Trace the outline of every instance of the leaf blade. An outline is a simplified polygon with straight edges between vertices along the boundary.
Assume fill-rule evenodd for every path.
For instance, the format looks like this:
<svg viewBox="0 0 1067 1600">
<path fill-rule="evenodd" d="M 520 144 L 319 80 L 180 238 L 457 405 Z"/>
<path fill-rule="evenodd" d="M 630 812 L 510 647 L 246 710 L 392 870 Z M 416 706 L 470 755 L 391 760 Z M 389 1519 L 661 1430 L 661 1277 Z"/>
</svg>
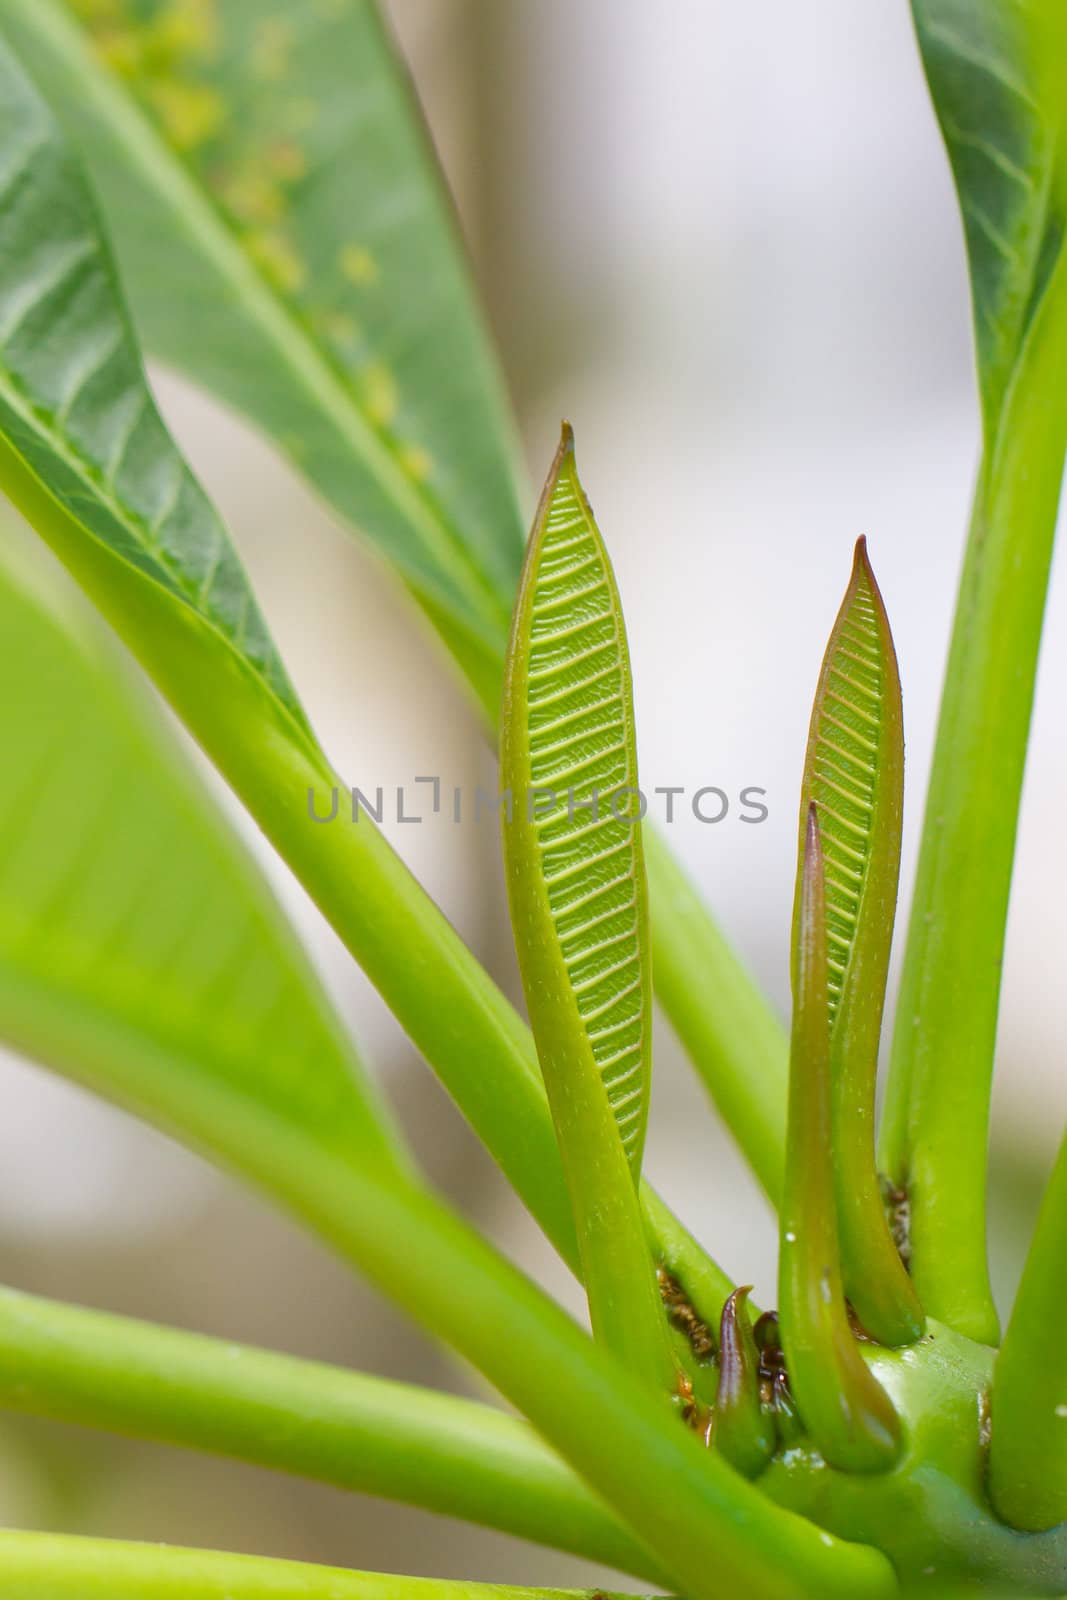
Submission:
<svg viewBox="0 0 1067 1600">
<path fill-rule="evenodd" d="M 274 22 L 240 0 L 222 0 L 213 38 L 161 54 L 167 7 L 153 3 L 129 23 L 124 77 L 108 61 L 115 28 L 102 16 L 77 24 L 60 0 L 9 6 L 4 23 L 90 157 L 116 236 L 139 325 L 150 348 L 263 427 L 344 518 L 387 555 L 456 652 L 487 712 L 495 715 L 510 603 L 524 548 L 511 438 L 499 378 L 470 290 L 469 275 L 425 135 L 410 113 L 404 76 L 375 8 L 364 1 L 329 13 L 309 0 L 299 0 Z M 182 113 L 199 104 L 216 107 L 215 123 L 184 129 Z M 255 69 L 275 29 L 278 76 Z"/>
<path fill-rule="evenodd" d="M 252 1165 L 259 1115 L 302 1132 L 323 1146 L 374 1165 L 409 1170 L 402 1146 L 366 1072 L 272 896 L 143 695 L 81 604 L 48 572 L 49 587 L 64 604 L 38 597 L 0 561 L 0 676 L 21 688 L 0 702 L 0 739 L 12 772 L 23 776 L 0 796 L 0 1032 L 7 1043 L 156 1122 L 241 1171 Z"/>
<path fill-rule="evenodd" d="M 0 176 L 0 411 L 4 432 L 32 471 L 49 482 L 54 496 L 69 510 L 76 507 L 94 535 L 192 609 L 240 653 L 295 722 L 306 732 L 307 722 L 220 522 L 165 429 L 146 385 L 137 347 L 122 308 L 112 265 L 86 188 L 44 104 L 0 43 L 0 135 L 8 163 Z"/>
</svg>

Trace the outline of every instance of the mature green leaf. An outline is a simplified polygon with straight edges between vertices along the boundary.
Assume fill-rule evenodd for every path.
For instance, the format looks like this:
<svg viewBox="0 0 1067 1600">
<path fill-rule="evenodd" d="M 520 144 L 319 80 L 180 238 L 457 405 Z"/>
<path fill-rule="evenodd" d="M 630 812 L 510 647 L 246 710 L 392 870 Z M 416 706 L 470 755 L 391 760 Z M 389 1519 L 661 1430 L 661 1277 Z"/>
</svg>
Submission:
<svg viewBox="0 0 1067 1600">
<path fill-rule="evenodd" d="M 799 874 L 804 870 L 804 836 L 812 803 L 817 803 L 823 851 L 827 915 L 827 995 L 834 1105 L 832 1148 L 844 1275 L 849 1295 L 867 1331 L 893 1346 L 915 1340 L 923 1329 L 921 1310 L 889 1231 L 874 1159 L 874 1112 L 880 1034 L 899 875 L 904 759 L 900 681 L 888 620 L 862 537 L 857 543 L 851 578 L 824 656 L 812 714 L 802 786 Z M 800 916 L 802 897 L 798 880 L 795 915 Z M 794 953 L 802 945 L 794 928 Z"/>
<path fill-rule="evenodd" d="M 148 347 L 262 426 L 345 519 L 359 528 L 397 567 L 459 658 L 490 716 L 495 718 L 507 621 L 524 547 L 506 410 L 430 145 L 409 104 L 407 82 L 370 0 L 297 0 L 268 10 L 257 0 L 83 0 L 9 0 L 2 22 L 86 151 L 105 203 L 139 325 Z"/>
<path fill-rule="evenodd" d="M 147 345 L 262 426 L 348 523 L 360 526 L 409 583 L 495 724 L 506 632 L 524 547 L 507 407 L 475 306 L 454 222 L 414 101 L 371 0 L 298 0 L 270 16 L 252 0 L 7 0 L 0 20 L 78 137 L 104 199 L 139 326 Z M 662 1001 L 708 1089 L 774 1202 L 780 1188 L 785 1118 L 787 1049 L 780 1023 L 652 829 L 649 863 Z"/>
<path fill-rule="evenodd" d="M 992 1391 L 989 1484 L 991 1497 L 999 1515 L 1014 1528 L 1040 1531 L 1067 1522 L 1067 1342 L 1061 1337 L 1064 1275 L 1067 1264 L 1067 1144 L 1065 1140 L 1046 1192 L 1013 1310 L 995 1366 Z"/>
<path fill-rule="evenodd" d="M 8 777 L 0 794 L 0 1038 L 127 1106 L 235 1167 L 262 1177 L 256 1133 L 261 1119 L 305 1133 L 322 1146 L 362 1161 L 393 1163 L 398 1149 L 386 1114 L 347 1037 L 264 881 L 181 754 L 163 720 L 63 575 L 50 572 L 50 588 L 63 593 L 61 606 L 37 597 L 0 564 L 0 741 Z"/>
<path fill-rule="evenodd" d="M 829 1017 L 828 910 L 817 804 L 811 801 L 806 812 L 793 938 L 793 1018 L 785 1185 L 780 1218 L 779 1315 L 790 1386 L 802 1418 L 820 1452 L 831 1465 L 848 1472 L 882 1471 L 891 1466 L 900 1440 L 899 1420 L 890 1399 L 863 1362 L 849 1323 L 842 1279 L 832 1162 L 832 1104 Z"/>
<path fill-rule="evenodd" d="M 50 113 L 6 51 L 0 48 L 0 428 L 31 471 L 48 482 L 57 501 L 81 517 L 92 535 L 157 582 L 221 636 L 255 672 L 298 725 L 307 726 L 221 523 L 165 430 L 146 385 L 137 347 L 121 306 L 111 262 L 80 172 L 72 163 Z"/>
<path fill-rule="evenodd" d="M 566 424 L 531 537 L 516 607 L 506 671 L 501 741 L 501 778 L 512 809 L 502 828 L 512 920 L 526 998 L 573 1206 L 595 1333 L 649 1372 L 671 1374 L 664 1323 L 643 1235 L 636 1195 L 647 1118 L 651 1052 L 651 979 L 648 954 L 647 891 L 636 802 L 638 787 L 630 669 L 621 606 L 609 560 L 577 475 L 572 432 Z"/>
<path fill-rule="evenodd" d="M 1063 243 L 1067 212 L 1067 10 L 1056 0 L 912 0 L 924 63 L 953 166 L 965 227 L 973 295 L 984 445 L 943 697 L 903 974 L 881 1146 L 883 1167 L 909 1194 L 911 1271 L 927 1313 L 976 1339 L 994 1343 L 999 1329 L 988 1281 L 985 1244 L 986 1172 L 990 1087 L 1010 880 L 1038 651 L 1067 436 L 1067 272 Z"/>
<path fill-rule="evenodd" d="M 958 190 L 970 269 L 980 389 L 987 428 L 994 431 L 1014 372 L 1062 248 L 1067 195 L 1062 98 L 1067 23 L 1060 0 L 913 0 L 913 11 L 923 60 Z"/>
</svg>

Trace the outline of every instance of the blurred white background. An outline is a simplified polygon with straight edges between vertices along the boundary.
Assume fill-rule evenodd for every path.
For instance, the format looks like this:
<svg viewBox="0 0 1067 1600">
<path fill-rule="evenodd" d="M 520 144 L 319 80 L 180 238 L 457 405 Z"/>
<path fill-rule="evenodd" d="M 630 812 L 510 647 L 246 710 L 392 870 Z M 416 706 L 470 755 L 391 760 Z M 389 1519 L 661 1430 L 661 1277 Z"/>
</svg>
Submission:
<svg viewBox="0 0 1067 1600">
<path fill-rule="evenodd" d="M 456 193 L 520 417 L 533 483 L 545 472 L 562 414 L 575 423 L 582 472 L 616 562 L 632 642 L 644 783 L 764 787 L 771 816 L 760 828 L 679 820 L 670 837 L 784 1015 L 797 791 L 812 688 L 858 534 L 867 533 L 901 655 L 909 759 L 904 876 L 910 882 L 977 442 L 964 265 L 953 196 L 903 0 L 765 0 L 759 7 L 687 0 L 653 8 L 633 0 L 394 0 L 391 9 Z M 0 1088 L 0 1235 L 4 1278 L 19 1285 L 398 1375 L 473 1389 L 473 1381 L 267 1208 L 159 1137 L 27 1067 L 8 1061 Z M 447 783 L 488 783 L 492 764 L 460 689 L 399 591 L 254 436 L 165 373 L 156 374 L 164 410 L 230 523 L 299 688 L 341 769 L 366 790 L 438 771 Z M 552 1583 L 579 1576 L 581 1565 L 492 1536 L 228 1465 L 43 1426 L 0 1422 L 0 1507 L 4 1518 L 409 1571 Z M 1054 581 L 1025 800 L 1005 979 L 998 1078 L 993 1240 L 998 1291 L 1009 1297 L 1030 1214 L 1065 1118 L 1067 912 L 1053 890 L 1067 863 L 1062 834 L 1067 599 Z M 307 939 L 438 1183 L 574 1307 L 572 1287 L 369 988 L 292 884 L 280 883 Z M 659 1038 L 649 1173 L 731 1270 L 773 1301 L 773 1235 L 764 1206 L 664 1028 Z M 514 987 L 491 828 L 390 828 L 395 843 L 500 979 Z"/>
</svg>

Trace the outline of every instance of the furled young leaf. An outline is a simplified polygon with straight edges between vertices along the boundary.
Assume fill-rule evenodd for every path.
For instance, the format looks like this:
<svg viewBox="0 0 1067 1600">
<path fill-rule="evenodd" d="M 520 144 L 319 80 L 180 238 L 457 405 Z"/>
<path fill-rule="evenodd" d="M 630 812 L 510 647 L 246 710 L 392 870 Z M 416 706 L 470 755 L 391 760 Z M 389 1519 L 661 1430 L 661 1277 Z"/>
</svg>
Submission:
<svg viewBox="0 0 1067 1600">
<path fill-rule="evenodd" d="M 503 821 L 504 856 L 520 970 L 572 1201 L 595 1333 L 650 1374 L 671 1370 L 664 1326 L 635 1196 L 647 1120 L 651 1049 L 651 991 L 646 888 L 638 811 L 638 783 L 629 662 L 621 607 L 610 563 L 577 475 L 571 430 L 566 426 L 532 532 L 516 607 L 506 671 L 501 739 L 501 778 L 512 808 Z"/>
<path fill-rule="evenodd" d="M 1067 1522 L 1067 1343 L 1061 1335 L 1064 1306 L 1064 1279 L 1067 1272 L 1067 1144 L 1065 1140 L 1048 1186 L 1012 1312 L 994 1370 L 989 1463 L 989 1492 L 999 1515 L 1015 1529 L 1042 1530 Z"/>
<path fill-rule="evenodd" d="M 1010 878 L 1039 643 L 1067 436 L 1067 273 L 1063 245 L 1067 216 L 1067 10 L 1055 0 L 912 0 L 928 81 L 953 167 L 967 240 L 982 407 L 983 452 L 943 697 L 903 974 L 881 1146 L 884 1169 L 910 1196 L 910 1270 L 927 1313 L 978 1340 L 995 1343 L 999 1327 L 989 1287 L 985 1245 L 986 1171 L 990 1087 Z"/>
<path fill-rule="evenodd" d="M 802 787 L 799 873 L 804 871 L 804 839 L 812 803 L 817 803 L 823 852 L 827 916 L 827 994 L 833 1093 L 832 1151 L 845 1285 L 863 1325 L 876 1339 L 893 1346 L 917 1339 L 923 1327 L 920 1307 L 889 1231 L 874 1159 L 874 1110 L 880 1034 L 899 874 L 904 758 L 900 682 L 888 620 L 862 537 L 857 543 L 851 578 L 824 656 L 812 714 Z M 794 930 L 794 952 L 800 949 L 799 929 Z M 798 881 L 796 917 L 803 902 Z"/>
<path fill-rule="evenodd" d="M 183 759 L 162 719 L 62 574 L 50 570 L 50 588 L 63 591 L 61 608 L 37 597 L 0 564 L 0 740 L 6 777 L 0 796 L 0 1036 L 7 1043 L 131 1108 L 235 1168 L 262 1176 L 256 1132 L 263 1118 L 281 1130 L 296 1128 L 331 1150 L 365 1162 L 393 1164 L 399 1156 L 388 1118 L 317 981 L 258 872 Z"/>
<path fill-rule="evenodd" d="M 848 1472 L 881 1471 L 891 1466 L 899 1444 L 899 1423 L 891 1401 L 864 1363 L 849 1323 L 841 1274 L 833 1169 L 831 1160 L 832 1102 L 829 1024 L 828 911 L 817 805 L 810 801 L 806 815 L 793 939 L 793 1018 L 785 1189 L 780 1218 L 779 1317 L 790 1385 L 801 1416 L 817 1448 L 831 1465 Z"/>
<path fill-rule="evenodd" d="M 213 391 L 272 436 L 325 498 L 396 566 L 459 658 L 488 714 L 495 718 L 507 624 L 524 547 L 507 413 L 431 148 L 409 104 L 407 85 L 375 7 L 366 0 L 297 0 L 269 9 L 254 0 L 196 0 L 182 11 L 166 0 L 65 4 L 60 0 L 8 0 L 0 21 L 85 150 L 106 206 L 139 328 L 150 349 Z"/>
<path fill-rule="evenodd" d="M 720 1326 L 719 1349 L 719 1380 L 712 1413 L 711 1445 L 745 1476 L 754 1478 L 762 1471 L 774 1453 L 776 1445 L 774 1425 L 761 1403 L 759 1366 L 760 1360 L 746 1304 L 749 1289 L 742 1287 L 733 1292 L 724 1306 Z"/>
<path fill-rule="evenodd" d="M 271 16 L 254 0 L 193 0 L 180 13 L 166 0 L 6 0 L 0 21 L 75 133 L 103 198 L 140 332 L 150 348 L 245 414 L 267 433 L 347 522 L 361 529 L 405 579 L 473 687 L 490 724 L 496 723 L 505 641 L 524 546 L 507 406 L 477 311 L 454 220 L 415 101 L 372 0 L 295 0 Z M 716 1104 L 774 1204 L 781 1188 L 788 1050 L 778 1019 L 651 828 L 649 869 L 662 1003 Z"/>
</svg>

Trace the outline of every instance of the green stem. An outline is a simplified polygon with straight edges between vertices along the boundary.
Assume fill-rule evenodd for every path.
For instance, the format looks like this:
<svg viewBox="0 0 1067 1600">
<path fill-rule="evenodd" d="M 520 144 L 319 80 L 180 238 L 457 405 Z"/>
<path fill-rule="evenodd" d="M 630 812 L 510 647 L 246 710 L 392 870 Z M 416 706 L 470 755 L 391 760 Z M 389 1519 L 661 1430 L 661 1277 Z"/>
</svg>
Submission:
<svg viewBox="0 0 1067 1600">
<path fill-rule="evenodd" d="M 997 1342 L 998 1322 L 989 1286 L 985 1239 L 986 1163 L 991 1082 L 1009 888 L 1042 622 L 1067 436 L 1067 269 L 1061 256 L 1032 326 L 979 478 L 946 675 L 898 1008 L 881 1144 L 883 1168 L 910 1193 L 911 1271 L 926 1312 L 981 1343 Z"/>
<path fill-rule="evenodd" d="M 553 1600 L 594 1600 L 589 1591 L 555 1591 L 350 1571 L 281 1560 L 36 1533 L 0 1532 L 0 1578 L 6 1600 Z"/>
<path fill-rule="evenodd" d="M 803 1420 L 821 1454 L 831 1466 L 844 1473 L 880 1472 L 891 1468 L 900 1444 L 900 1422 L 887 1394 L 865 1365 L 850 1327 L 842 1280 L 832 1148 L 832 1086 L 827 994 L 827 922 L 824 872 L 816 803 L 809 802 L 793 931 L 793 1006 L 787 1158 L 780 1226 L 779 1269 L 779 1315 L 790 1386 Z"/>
<path fill-rule="evenodd" d="M 1065 1140 L 1048 1186 L 1005 1337 L 994 1368 L 989 1474 L 990 1495 L 1000 1516 L 1014 1527 L 1037 1532 L 1067 1521 L 1067 1342 L 1063 1339 L 1064 1277 L 1067 1270 L 1067 1144 Z"/>
<path fill-rule="evenodd" d="M 784 1518 L 678 1421 L 669 1400 L 647 1389 L 602 1351 L 547 1297 L 434 1198 L 326 1160 L 316 1149 L 305 1164 L 293 1162 L 282 1176 L 292 1205 L 382 1290 L 479 1368 L 610 1505 L 692 1600 L 717 1600 L 725 1590 L 748 1586 L 767 1600 L 894 1594 L 894 1583 L 888 1564 L 871 1549 L 840 1544 L 798 1518 Z"/>
<path fill-rule="evenodd" d="M 782 1026 L 657 830 L 646 826 L 643 839 L 650 888 L 653 965 L 656 994 L 708 1092 L 774 1206 L 781 1197 L 785 1143 L 788 1045 Z"/>
<path fill-rule="evenodd" d="M 0 1289 L 0 1407 L 222 1455 L 481 1524 L 662 1582 L 662 1573 L 564 1464 L 526 1424 L 488 1406 L 429 1390 Z"/>
</svg>

